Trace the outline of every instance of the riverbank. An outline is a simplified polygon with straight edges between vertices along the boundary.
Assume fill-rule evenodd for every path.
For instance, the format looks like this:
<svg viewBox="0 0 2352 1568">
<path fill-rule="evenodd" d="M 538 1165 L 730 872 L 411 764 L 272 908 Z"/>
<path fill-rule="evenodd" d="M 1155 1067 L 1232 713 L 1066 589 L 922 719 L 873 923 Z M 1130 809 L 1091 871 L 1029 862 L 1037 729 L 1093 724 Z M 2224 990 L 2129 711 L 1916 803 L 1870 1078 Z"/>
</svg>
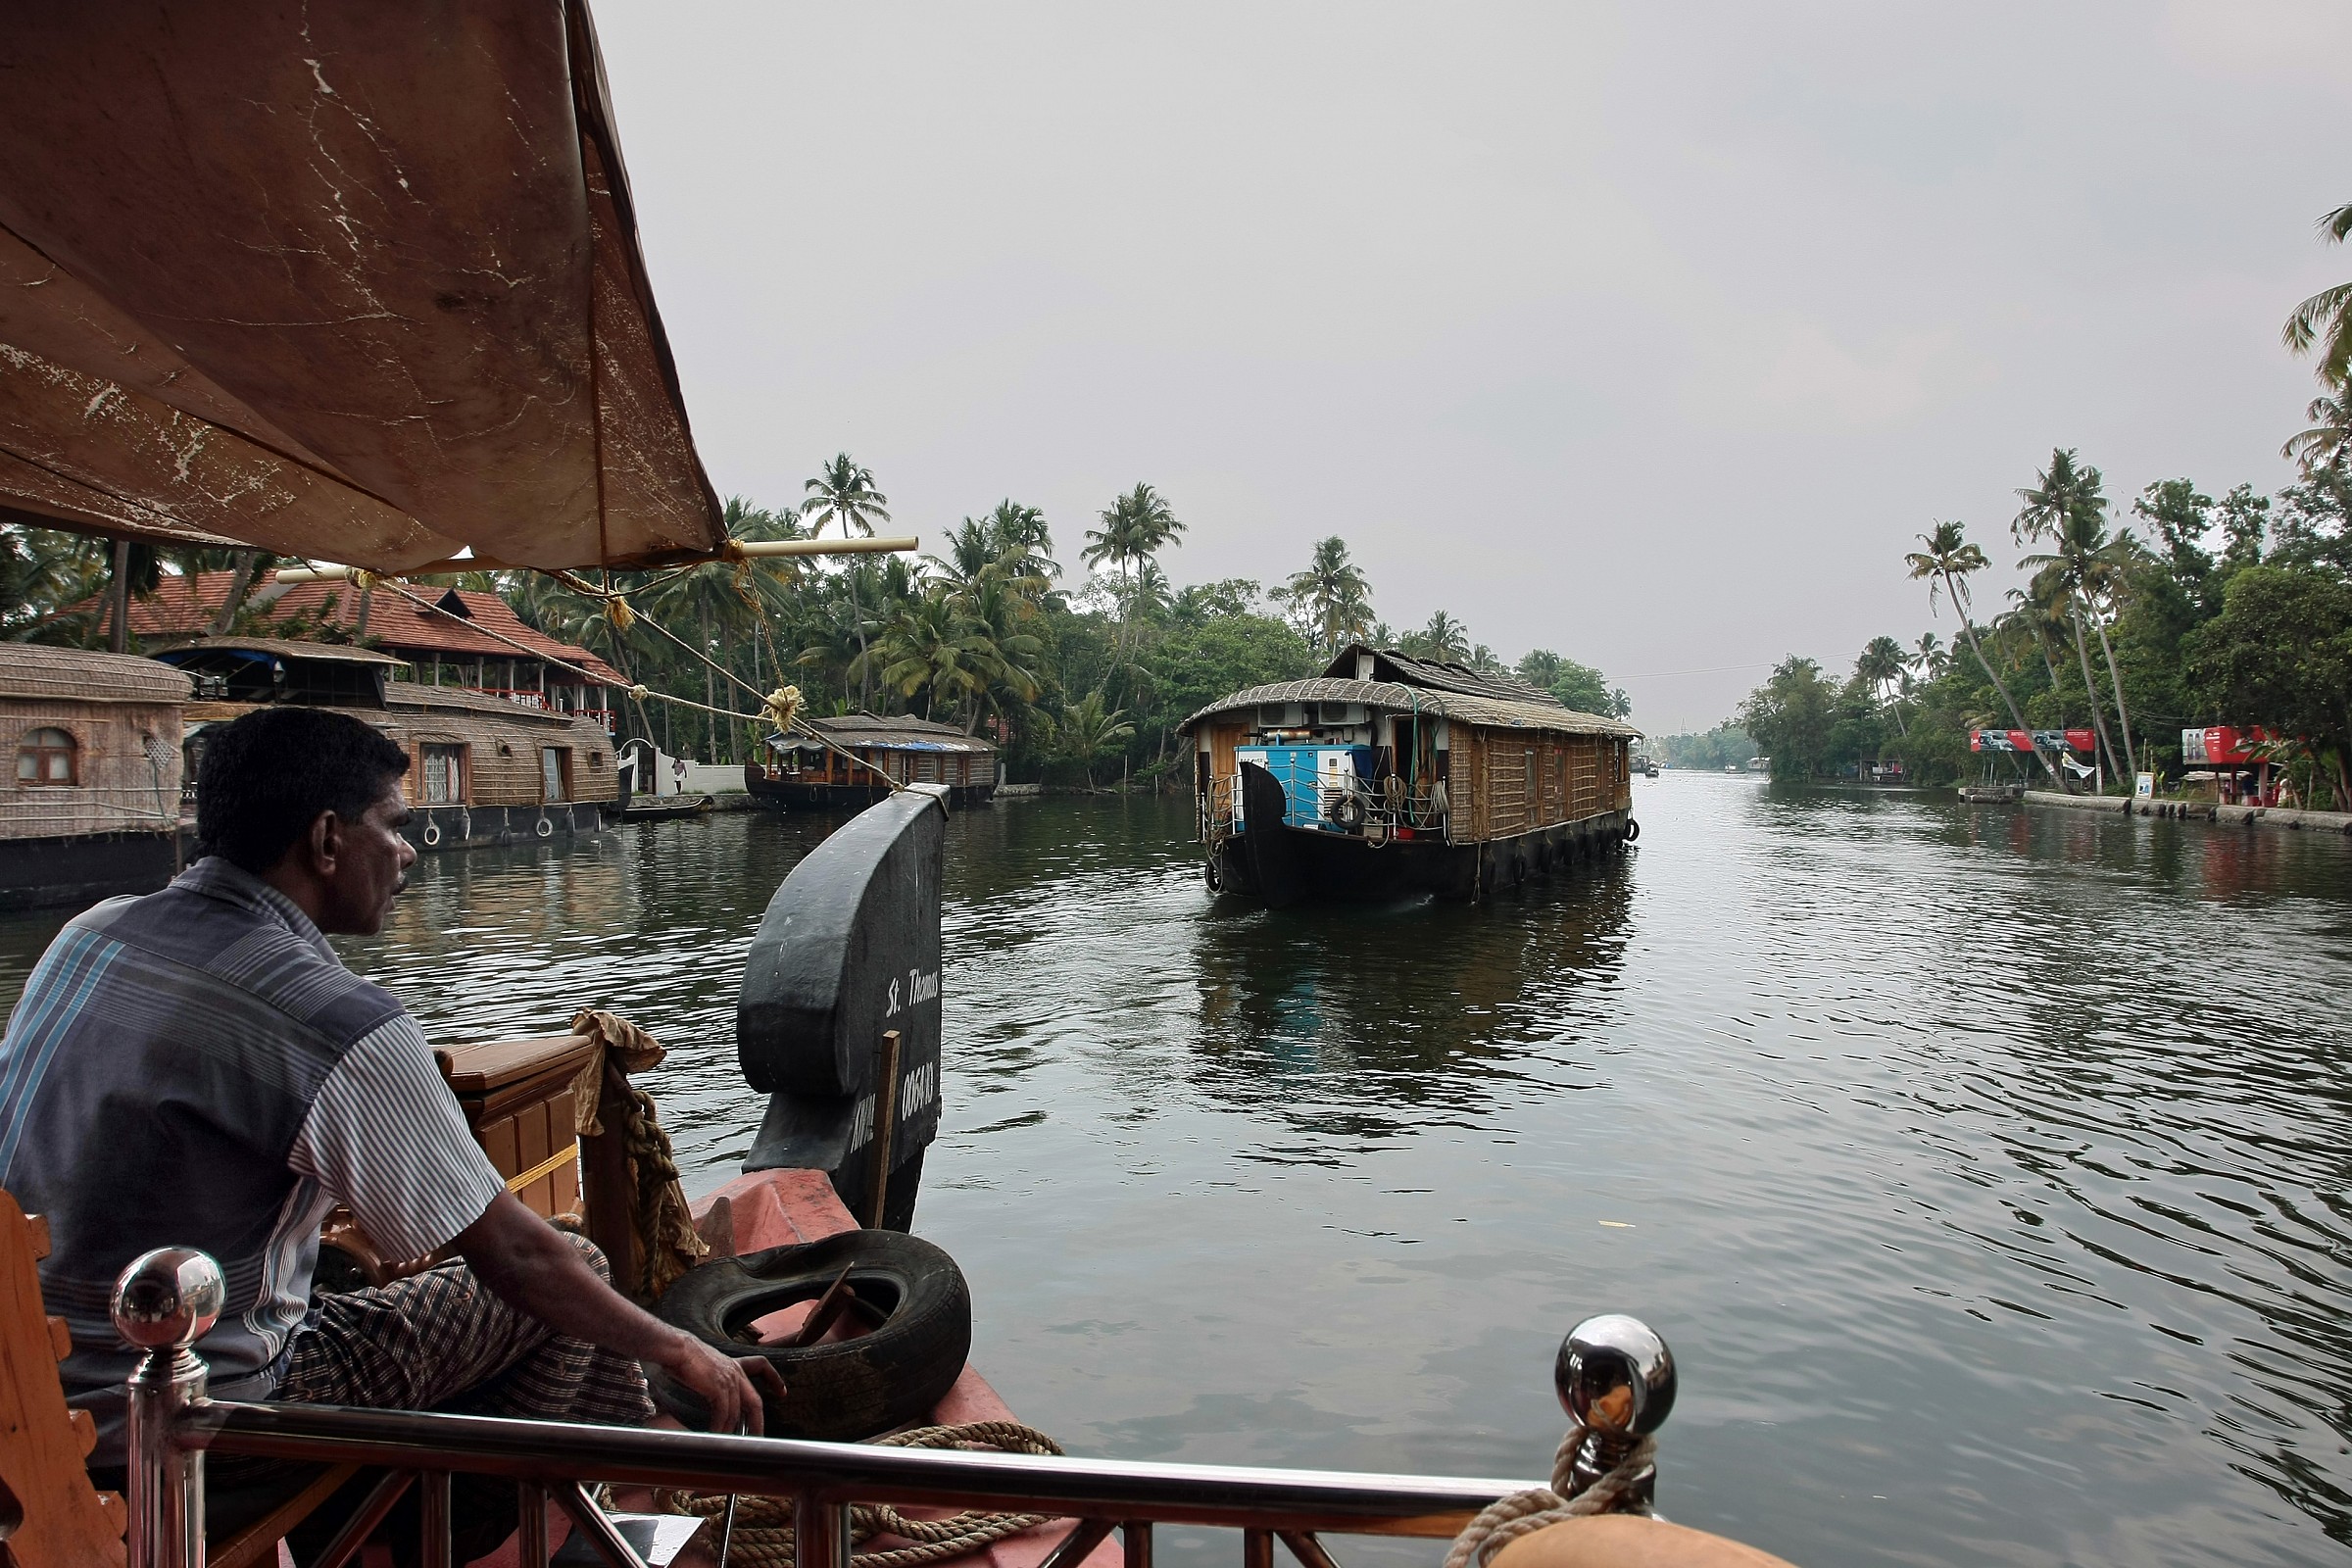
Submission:
<svg viewBox="0 0 2352 1568">
<path fill-rule="evenodd" d="M 2324 832 L 2352 835 L 2352 813 L 2240 806 L 2187 801 L 2154 801 L 2126 797 L 2066 795 L 2052 791 L 2026 790 L 2022 798 L 2026 805 L 2108 813 L 2205 821 L 2218 824 L 2271 827 L 2276 829 Z"/>
</svg>

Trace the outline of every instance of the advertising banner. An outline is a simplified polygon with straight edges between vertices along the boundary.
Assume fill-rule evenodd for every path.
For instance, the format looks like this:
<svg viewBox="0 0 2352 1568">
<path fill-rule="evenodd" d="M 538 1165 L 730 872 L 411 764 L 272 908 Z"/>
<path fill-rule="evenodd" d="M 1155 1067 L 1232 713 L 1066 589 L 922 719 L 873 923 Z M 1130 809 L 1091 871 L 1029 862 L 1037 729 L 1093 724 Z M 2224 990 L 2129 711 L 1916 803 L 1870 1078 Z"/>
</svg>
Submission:
<svg viewBox="0 0 2352 1568">
<path fill-rule="evenodd" d="M 2088 754 L 2095 750 L 2095 732 L 2086 728 L 2058 731 L 1976 730 L 1971 732 L 1970 747 L 1973 752 L 2001 752 L 2030 753 L 2036 750 L 2061 752 L 2072 751 Z"/>
</svg>

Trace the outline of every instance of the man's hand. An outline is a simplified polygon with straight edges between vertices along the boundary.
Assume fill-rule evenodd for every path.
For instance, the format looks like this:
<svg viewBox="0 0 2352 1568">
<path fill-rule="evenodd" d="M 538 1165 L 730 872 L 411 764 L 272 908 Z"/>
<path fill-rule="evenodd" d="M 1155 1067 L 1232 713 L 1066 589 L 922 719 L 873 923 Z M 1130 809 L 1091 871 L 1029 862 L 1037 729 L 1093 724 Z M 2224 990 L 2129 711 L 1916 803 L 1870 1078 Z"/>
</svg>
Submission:
<svg viewBox="0 0 2352 1568">
<path fill-rule="evenodd" d="M 501 1194 L 475 1222 L 456 1237 L 457 1249 L 483 1283 L 502 1299 L 564 1334 L 662 1368 L 695 1393 L 710 1407 L 711 1431 L 762 1433 L 764 1415 L 759 1390 L 781 1399 L 786 1387 L 773 1365 L 756 1356 L 738 1361 L 650 1315 L 613 1290 L 564 1237 L 510 1194 Z"/>
<path fill-rule="evenodd" d="M 709 1412 L 709 1429 L 715 1432 L 762 1435 L 764 1414 L 761 1394 L 781 1401 L 787 1388 L 775 1366 L 761 1356 L 731 1358 L 696 1338 L 679 1332 L 672 1353 L 654 1359 L 704 1402 Z"/>
</svg>

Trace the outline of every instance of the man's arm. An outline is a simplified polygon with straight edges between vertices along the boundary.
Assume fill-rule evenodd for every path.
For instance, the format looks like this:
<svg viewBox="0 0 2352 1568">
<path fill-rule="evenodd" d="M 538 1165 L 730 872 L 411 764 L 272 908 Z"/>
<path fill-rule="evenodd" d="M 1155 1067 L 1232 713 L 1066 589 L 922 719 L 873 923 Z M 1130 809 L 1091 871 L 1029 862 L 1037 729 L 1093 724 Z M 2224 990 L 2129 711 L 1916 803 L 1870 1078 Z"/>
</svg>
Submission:
<svg viewBox="0 0 2352 1568">
<path fill-rule="evenodd" d="M 501 1193 L 477 1220 L 457 1235 L 454 1245 L 476 1275 L 498 1298 L 564 1334 L 662 1367 L 703 1398 L 710 1412 L 711 1431 L 761 1433 L 764 1414 L 754 1378 L 780 1399 L 786 1389 L 773 1364 L 760 1357 L 733 1360 L 701 1341 L 653 1317 L 611 1287 L 563 1236 L 510 1193 Z"/>
</svg>

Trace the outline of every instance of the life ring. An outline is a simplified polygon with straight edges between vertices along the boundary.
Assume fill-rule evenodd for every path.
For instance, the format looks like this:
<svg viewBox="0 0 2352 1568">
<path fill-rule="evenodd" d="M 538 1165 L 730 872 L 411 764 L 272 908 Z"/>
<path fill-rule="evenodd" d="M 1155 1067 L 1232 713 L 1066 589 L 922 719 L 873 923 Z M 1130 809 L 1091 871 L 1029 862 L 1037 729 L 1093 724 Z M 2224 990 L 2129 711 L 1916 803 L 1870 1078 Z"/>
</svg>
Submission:
<svg viewBox="0 0 2352 1568">
<path fill-rule="evenodd" d="M 811 1244 L 782 1247 L 703 1263 L 672 1284 L 654 1308 L 662 1319 L 732 1356 L 757 1355 L 773 1363 L 789 1390 L 783 1401 L 767 1400 L 765 1427 L 767 1436 L 849 1442 L 869 1438 L 926 1416 L 960 1376 L 970 1346 L 971 1308 L 968 1287 L 956 1262 L 938 1246 L 887 1229 L 843 1232 Z M 802 1348 L 750 1345 L 744 1337 L 755 1320 L 793 1304 L 821 1298 L 846 1267 L 854 1316 L 874 1325 L 860 1337 Z M 647 1366 L 650 1389 L 659 1407 L 692 1426 L 709 1417 L 701 1399 L 659 1368 Z"/>
<path fill-rule="evenodd" d="M 538 816 L 534 828 L 535 835 L 541 839 L 547 839 L 553 836 L 554 826 L 551 818 L 543 812 Z"/>
<path fill-rule="evenodd" d="M 421 830 L 420 837 L 425 847 L 429 848 L 436 847 L 441 843 L 442 833 L 438 821 L 428 817 Z"/>
<path fill-rule="evenodd" d="M 1639 822 L 1629 816 L 1624 829 L 1624 842 L 1630 844 L 1639 840 L 1641 830 Z"/>
</svg>

